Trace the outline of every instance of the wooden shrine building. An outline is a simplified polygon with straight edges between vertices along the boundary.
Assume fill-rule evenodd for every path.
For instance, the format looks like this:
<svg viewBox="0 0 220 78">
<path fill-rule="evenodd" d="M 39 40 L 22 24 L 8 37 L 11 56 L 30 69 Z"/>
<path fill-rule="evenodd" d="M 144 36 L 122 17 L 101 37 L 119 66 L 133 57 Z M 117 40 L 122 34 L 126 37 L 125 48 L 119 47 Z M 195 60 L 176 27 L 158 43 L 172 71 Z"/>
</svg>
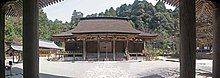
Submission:
<svg viewBox="0 0 220 78">
<path fill-rule="evenodd" d="M 50 55 L 56 55 L 56 53 L 57 53 L 63 50 L 64 49 L 56 45 L 53 41 L 39 40 L 39 57 L 48 57 L 48 58 L 52 56 Z M 17 59 L 17 62 L 20 62 L 22 58 L 23 48 L 24 47 L 20 44 L 11 43 L 7 45 L 9 46 L 7 47 L 9 47 L 6 52 L 7 53 L 11 56 L 12 56 L 13 60 L 12 59 L 13 64 L 15 62 L 14 59 L 15 61 L 14 57 L 18 58 Z"/>
<path fill-rule="evenodd" d="M 72 59 L 79 60 L 81 56 L 81 60 L 123 60 L 123 58 L 130 59 L 128 58 L 132 55 L 143 55 L 144 43 L 146 41 L 154 38 L 158 35 L 154 34 L 150 34 L 142 32 L 133 28 L 129 21 L 130 20 L 126 18 L 110 17 L 89 17 L 85 18 L 81 18 L 80 21 L 77 26 L 73 29 L 66 32 L 64 32 L 60 34 L 53 35 L 53 38 L 65 43 L 65 53 L 61 53 L 61 54 L 65 54 L 65 56 L 71 56 L 76 57 Z"/>
</svg>

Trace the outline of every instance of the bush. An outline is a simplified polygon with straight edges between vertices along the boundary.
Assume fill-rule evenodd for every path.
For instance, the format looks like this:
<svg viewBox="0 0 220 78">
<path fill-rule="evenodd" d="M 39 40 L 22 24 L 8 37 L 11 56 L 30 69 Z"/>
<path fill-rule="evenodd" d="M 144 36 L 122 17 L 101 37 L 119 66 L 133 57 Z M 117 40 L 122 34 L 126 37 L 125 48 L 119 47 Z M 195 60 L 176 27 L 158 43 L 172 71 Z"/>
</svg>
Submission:
<svg viewBox="0 0 220 78">
<path fill-rule="evenodd" d="M 153 49 L 155 50 L 144 49 L 144 53 L 147 59 L 145 60 L 157 60 L 157 58 L 156 57 L 164 52 L 163 51 L 162 49 Z"/>
</svg>

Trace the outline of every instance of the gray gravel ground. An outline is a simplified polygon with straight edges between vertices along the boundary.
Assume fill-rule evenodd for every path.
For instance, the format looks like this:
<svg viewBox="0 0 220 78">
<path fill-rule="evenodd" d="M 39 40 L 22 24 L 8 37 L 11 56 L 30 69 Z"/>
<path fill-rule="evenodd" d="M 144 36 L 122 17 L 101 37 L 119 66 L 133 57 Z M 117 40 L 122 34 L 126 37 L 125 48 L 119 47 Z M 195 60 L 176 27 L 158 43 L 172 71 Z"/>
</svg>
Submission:
<svg viewBox="0 0 220 78">
<path fill-rule="evenodd" d="M 43 78 L 174 78 L 178 77 L 179 73 L 179 62 L 161 61 L 144 61 L 140 62 L 136 61 L 102 61 L 98 62 L 78 61 L 73 63 L 71 62 L 58 62 L 46 61 L 46 59 L 41 57 L 40 62 L 40 77 Z M 211 71 L 212 61 L 210 60 L 197 60 L 197 78 L 207 78 L 199 75 L 210 75 Z M 22 63 L 20 63 L 14 65 L 12 71 L 12 78 L 22 78 Z M 7 75 L 9 75 L 9 71 L 7 69 Z M 7 77 L 10 78 L 10 76 Z"/>
</svg>

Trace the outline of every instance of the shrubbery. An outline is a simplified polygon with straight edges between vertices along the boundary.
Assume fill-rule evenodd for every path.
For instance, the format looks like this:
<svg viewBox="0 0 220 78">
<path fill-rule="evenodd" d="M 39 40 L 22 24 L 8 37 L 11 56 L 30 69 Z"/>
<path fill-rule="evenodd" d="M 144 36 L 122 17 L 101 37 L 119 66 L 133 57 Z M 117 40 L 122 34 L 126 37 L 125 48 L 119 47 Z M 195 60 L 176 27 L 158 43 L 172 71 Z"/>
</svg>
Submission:
<svg viewBox="0 0 220 78">
<path fill-rule="evenodd" d="M 147 59 L 145 60 L 157 60 L 158 59 L 157 56 L 163 54 L 163 50 L 161 49 L 156 49 L 152 50 L 148 49 L 144 49 L 144 55 L 145 55 Z"/>
</svg>

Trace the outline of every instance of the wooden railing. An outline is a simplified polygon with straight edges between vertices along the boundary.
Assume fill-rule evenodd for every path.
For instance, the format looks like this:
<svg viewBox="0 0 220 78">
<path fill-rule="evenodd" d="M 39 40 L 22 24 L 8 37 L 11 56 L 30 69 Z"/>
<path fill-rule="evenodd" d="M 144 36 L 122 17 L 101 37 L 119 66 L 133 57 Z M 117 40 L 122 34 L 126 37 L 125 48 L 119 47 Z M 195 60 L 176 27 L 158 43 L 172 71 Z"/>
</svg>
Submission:
<svg viewBox="0 0 220 78">
<path fill-rule="evenodd" d="M 58 52 L 58 54 L 83 54 L 83 51 L 61 51 L 63 52 Z"/>
</svg>

